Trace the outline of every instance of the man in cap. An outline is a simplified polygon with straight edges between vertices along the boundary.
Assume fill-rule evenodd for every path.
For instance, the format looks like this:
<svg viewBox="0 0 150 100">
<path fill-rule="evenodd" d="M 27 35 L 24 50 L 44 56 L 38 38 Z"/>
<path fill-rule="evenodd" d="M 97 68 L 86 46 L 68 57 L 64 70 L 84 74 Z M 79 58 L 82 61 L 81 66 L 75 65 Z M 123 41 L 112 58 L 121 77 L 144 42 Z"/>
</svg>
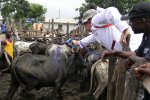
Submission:
<svg viewBox="0 0 150 100">
<path fill-rule="evenodd" d="M 103 54 L 102 58 L 103 58 L 114 55 L 114 56 L 118 56 L 124 58 L 128 58 L 130 56 L 135 55 L 141 58 L 141 59 L 145 59 L 150 60 L 150 2 L 140 2 L 136 4 L 135 4 L 131 10 L 128 15 L 122 17 L 122 19 L 128 19 L 130 20 L 130 24 L 132 28 L 135 33 L 135 34 L 142 33 L 140 32 L 144 33 L 142 41 L 138 49 L 133 52 L 121 51 L 113 50 L 105 51 Z M 140 77 L 142 77 L 138 75 L 143 75 L 138 73 L 141 73 L 149 75 L 150 73 L 150 64 L 143 64 L 145 65 L 141 65 L 140 68 L 136 68 L 136 70 L 135 71 L 137 76 Z M 145 95 L 143 100 L 150 100 L 150 96 L 148 92 L 145 89 L 144 94 Z M 130 60 L 132 63 L 134 59 L 130 59 Z"/>
<path fill-rule="evenodd" d="M 92 43 L 97 42 L 107 49 L 110 50 L 122 50 L 122 46 L 121 43 L 126 43 L 126 39 L 129 34 L 134 35 L 130 27 L 127 23 L 126 21 L 120 21 L 121 15 L 118 10 L 114 7 L 110 7 L 108 8 L 103 10 L 99 13 L 97 13 L 97 11 L 93 9 L 88 10 L 83 16 L 83 20 L 82 24 L 85 25 L 86 30 L 92 33 L 92 34 L 86 37 L 79 41 L 74 40 L 71 42 L 77 46 L 80 46 L 80 48 L 83 48 Z M 134 48 L 133 48 L 134 50 L 136 49 Z M 130 47 L 132 48 L 131 45 Z M 132 35 L 131 37 L 133 37 Z"/>
</svg>

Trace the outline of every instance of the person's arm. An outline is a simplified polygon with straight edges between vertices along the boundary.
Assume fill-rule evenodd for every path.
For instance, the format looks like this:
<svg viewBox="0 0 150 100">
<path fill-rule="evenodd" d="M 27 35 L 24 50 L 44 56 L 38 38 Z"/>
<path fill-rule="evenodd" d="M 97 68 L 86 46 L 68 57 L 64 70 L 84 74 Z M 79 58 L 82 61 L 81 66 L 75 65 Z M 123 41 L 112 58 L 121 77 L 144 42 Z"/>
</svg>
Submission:
<svg viewBox="0 0 150 100">
<path fill-rule="evenodd" d="M 75 44 L 76 46 L 80 46 L 80 48 L 83 48 L 92 43 L 96 42 L 96 40 L 93 35 L 92 33 L 91 35 L 90 35 L 86 37 L 81 40 L 77 41 L 78 40 L 74 40 L 72 41 L 74 45 Z"/>
<path fill-rule="evenodd" d="M 7 44 L 6 40 L 2 40 L 1 43 L 1 45 L 6 45 Z"/>
<path fill-rule="evenodd" d="M 146 63 L 139 66 L 140 67 L 135 68 L 135 71 L 136 77 L 140 79 L 143 75 L 144 74 L 150 76 L 150 63 Z"/>
<path fill-rule="evenodd" d="M 104 51 L 101 58 L 103 59 L 107 57 L 114 56 L 120 57 L 125 59 L 126 58 L 127 58 L 132 55 L 136 55 L 135 52 L 125 51 L 111 50 L 107 50 L 105 51 Z"/>
<path fill-rule="evenodd" d="M 126 41 L 128 36 L 130 33 L 129 28 L 128 28 L 126 29 L 122 32 L 122 34 L 120 40 L 121 43 L 125 43 L 126 45 L 127 41 Z"/>
<path fill-rule="evenodd" d="M 4 52 L 4 46 L 8 43 L 4 40 L 2 40 L 1 43 L 1 52 Z"/>
</svg>

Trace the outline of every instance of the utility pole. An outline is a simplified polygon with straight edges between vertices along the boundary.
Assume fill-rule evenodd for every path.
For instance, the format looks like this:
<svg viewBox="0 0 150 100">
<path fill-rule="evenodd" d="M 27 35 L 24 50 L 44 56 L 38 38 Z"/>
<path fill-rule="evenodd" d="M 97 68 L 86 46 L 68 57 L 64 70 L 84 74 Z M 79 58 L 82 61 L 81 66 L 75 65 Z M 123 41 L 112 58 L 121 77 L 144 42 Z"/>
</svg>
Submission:
<svg viewBox="0 0 150 100">
<path fill-rule="evenodd" d="M 60 18 L 60 8 L 59 10 L 59 20 Z"/>
</svg>

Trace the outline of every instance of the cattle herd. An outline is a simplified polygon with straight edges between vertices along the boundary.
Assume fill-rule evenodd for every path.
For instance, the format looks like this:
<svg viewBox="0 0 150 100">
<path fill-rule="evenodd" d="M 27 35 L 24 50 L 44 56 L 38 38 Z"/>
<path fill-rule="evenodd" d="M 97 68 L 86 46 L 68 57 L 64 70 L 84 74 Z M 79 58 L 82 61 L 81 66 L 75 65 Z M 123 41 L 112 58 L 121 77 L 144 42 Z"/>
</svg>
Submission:
<svg viewBox="0 0 150 100">
<path fill-rule="evenodd" d="M 36 90 L 37 91 L 43 88 L 48 87 L 52 88 L 53 92 L 48 91 L 50 92 L 48 100 L 82 100 L 85 98 L 88 97 L 88 100 L 92 99 L 93 100 L 99 100 L 100 97 L 101 99 L 101 94 L 105 95 L 103 97 L 102 95 L 102 100 L 106 100 L 104 99 L 106 95 L 107 94 L 103 94 L 103 93 L 107 86 L 108 72 L 108 62 L 105 63 L 100 60 L 98 60 L 101 56 L 100 52 L 94 53 L 87 53 L 83 56 L 80 52 L 80 50 L 75 52 L 72 52 L 70 47 L 69 47 L 65 44 L 60 45 L 51 43 L 52 44 L 46 44 L 35 41 L 31 42 L 20 41 L 16 41 L 14 44 L 15 59 L 13 61 L 10 66 L 9 66 L 5 64 L 6 66 L 2 68 L 0 68 L 3 73 L 0 77 L 1 80 L 7 74 L 11 76 L 8 76 L 12 78 L 8 82 L 10 87 L 5 90 L 7 91 L 1 99 L 8 100 L 15 100 L 16 95 L 20 96 L 23 100 L 38 100 L 32 97 L 36 98 L 36 96 L 32 94 L 32 91 Z M 80 97 L 77 96 L 71 99 L 67 99 L 63 97 L 64 93 L 64 89 L 61 88 L 66 87 L 65 83 L 66 83 L 71 86 L 71 81 L 75 82 L 79 84 L 79 91 Z M 2 70 L 6 69 L 10 68 L 6 72 Z M 66 88 L 67 91 L 71 88 Z M 69 92 L 73 92 L 76 90 L 73 90 Z M 4 63 L 4 61 L 0 61 L 2 63 Z M 1 88 L 0 91 L 2 91 Z M 41 99 L 44 100 L 46 99 Z"/>
</svg>

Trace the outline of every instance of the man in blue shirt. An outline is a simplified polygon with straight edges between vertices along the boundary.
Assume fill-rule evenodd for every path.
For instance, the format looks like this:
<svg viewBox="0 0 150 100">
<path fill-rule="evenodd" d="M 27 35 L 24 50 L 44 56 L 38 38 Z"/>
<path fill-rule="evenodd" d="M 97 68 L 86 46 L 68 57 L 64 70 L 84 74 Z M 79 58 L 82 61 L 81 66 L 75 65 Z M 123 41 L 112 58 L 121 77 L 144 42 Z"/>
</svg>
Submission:
<svg viewBox="0 0 150 100">
<path fill-rule="evenodd" d="M 1 28 L 2 34 L 6 33 L 6 26 L 4 22 L 1 24 Z"/>
</svg>

